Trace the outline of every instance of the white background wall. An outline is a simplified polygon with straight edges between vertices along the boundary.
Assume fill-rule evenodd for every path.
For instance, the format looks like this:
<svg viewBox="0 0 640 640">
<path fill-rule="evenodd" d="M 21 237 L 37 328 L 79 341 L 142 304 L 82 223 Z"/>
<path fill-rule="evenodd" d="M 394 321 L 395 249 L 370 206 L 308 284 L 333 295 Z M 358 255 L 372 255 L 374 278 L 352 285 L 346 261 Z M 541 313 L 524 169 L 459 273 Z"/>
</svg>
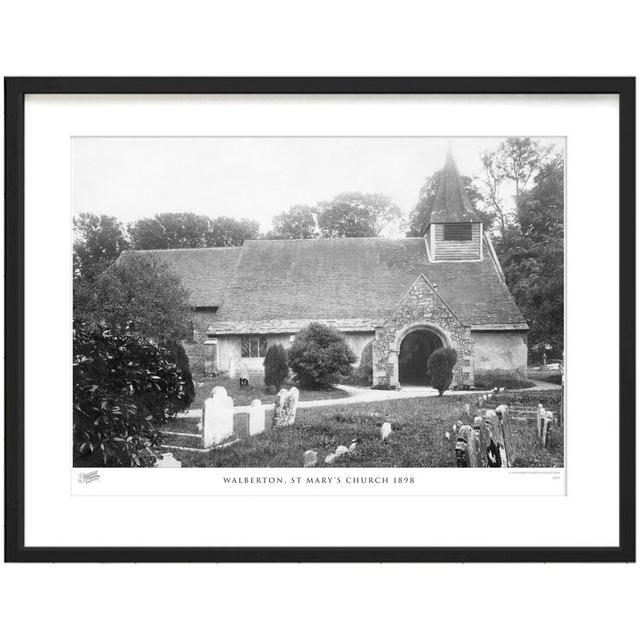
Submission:
<svg viewBox="0 0 640 640">
<path fill-rule="evenodd" d="M 586 5 L 548 0 L 515 6 L 512 0 L 456 3 L 331 1 L 315 2 L 136 2 L 116 0 L 109 4 L 63 1 L 5 3 L 0 11 L 0 61 L 5 75 L 638 75 L 637 17 L 633 3 L 617 0 Z M 469 620 L 475 638 L 492 638 L 502 634 L 524 639 L 627 637 L 637 632 L 637 601 L 640 573 L 637 566 L 579 565 L 330 566 L 154 565 L 1 565 L 0 596 L 3 630 L 9 638 L 113 639 L 115 625 L 122 637 L 251 637 L 309 638 L 324 637 L 411 638 L 467 636 L 464 619 Z M 114 593 L 135 605 L 110 608 L 102 617 L 106 602 L 114 603 Z M 492 612 L 497 610 L 501 621 L 496 631 Z"/>
</svg>

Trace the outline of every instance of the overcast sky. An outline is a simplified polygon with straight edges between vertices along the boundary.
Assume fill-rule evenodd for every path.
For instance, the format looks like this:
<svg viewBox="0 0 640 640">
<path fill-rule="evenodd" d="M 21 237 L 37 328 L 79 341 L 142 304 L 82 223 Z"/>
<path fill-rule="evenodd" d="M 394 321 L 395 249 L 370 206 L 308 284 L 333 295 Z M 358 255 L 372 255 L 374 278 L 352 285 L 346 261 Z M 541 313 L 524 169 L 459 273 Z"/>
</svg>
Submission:
<svg viewBox="0 0 640 640">
<path fill-rule="evenodd" d="M 83 212 L 113 215 L 125 223 L 163 212 L 192 212 L 213 217 L 221 215 L 259 220 L 262 231 L 269 230 L 273 216 L 296 204 L 311 205 L 345 191 L 379 192 L 389 195 L 405 212 L 414 208 L 422 181 L 443 165 L 449 143 L 461 173 L 472 176 L 481 175 L 480 152 L 497 148 L 501 138 L 208 138 L 74 138 L 72 145 L 73 180 L 73 215 Z M 543 144 L 553 144 L 561 151 L 564 147 L 564 138 L 539 139 Z"/>
</svg>

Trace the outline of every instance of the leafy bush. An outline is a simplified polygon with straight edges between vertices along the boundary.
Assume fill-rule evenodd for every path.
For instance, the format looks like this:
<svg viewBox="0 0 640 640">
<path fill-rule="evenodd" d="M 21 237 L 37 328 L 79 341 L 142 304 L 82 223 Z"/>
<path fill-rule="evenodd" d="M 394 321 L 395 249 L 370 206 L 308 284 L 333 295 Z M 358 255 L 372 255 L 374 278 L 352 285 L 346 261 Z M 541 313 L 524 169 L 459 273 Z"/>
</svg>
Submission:
<svg viewBox="0 0 640 640">
<path fill-rule="evenodd" d="M 150 448 L 161 443 L 159 427 L 167 423 L 184 405 L 187 392 L 187 384 L 170 351 L 147 339 L 128 333 L 115 333 L 103 326 L 90 329 L 76 324 L 73 335 L 74 350 L 73 365 L 73 446 L 74 466 L 151 466 L 156 460 Z"/>
<path fill-rule="evenodd" d="M 264 380 L 266 388 L 274 387 L 277 392 L 281 389 L 289 373 L 289 367 L 287 361 L 287 355 L 284 347 L 280 344 L 272 344 L 268 349 L 264 361 Z"/>
<path fill-rule="evenodd" d="M 522 374 L 517 372 L 500 369 L 494 369 L 478 373 L 474 376 L 476 388 L 483 389 L 503 388 L 508 389 L 522 389 L 536 386 Z"/>
<path fill-rule="evenodd" d="M 442 348 L 434 351 L 429 357 L 427 363 L 427 372 L 431 378 L 432 385 L 438 390 L 441 397 L 445 390 L 449 388 L 453 379 L 453 368 L 457 361 L 457 354 L 455 350 L 451 348 Z"/>
<path fill-rule="evenodd" d="M 289 363 L 292 370 L 300 387 L 308 389 L 318 389 L 331 387 L 352 372 L 352 364 L 356 361 L 356 357 L 348 345 L 344 335 L 338 331 L 320 323 L 311 323 L 298 333 L 288 353 Z"/>
<path fill-rule="evenodd" d="M 77 295 L 73 313 L 76 319 L 96 324 L 103 323 L 122 333 L 132 332 L 158 340 L 165 338 L 183 339 L 194 332 L 190 331 L 191 309 L 188 292 L 177 275 L 168 264 L 151 255 L 125 252 L 117 261 L 102 273 L 91 286 L 91 294 Z"/>
<path fill-rule="evenodd" d="M 189 358 L 183 345 L 178 341 L 174 339 L 164 339 L 160 344 L 171 353 L 172 359 L 185 382 L 185 395 L 181 410 L 186 410 L 192 403 L 195 397 L 195 388 L 191 371 Z"/>
</svg>

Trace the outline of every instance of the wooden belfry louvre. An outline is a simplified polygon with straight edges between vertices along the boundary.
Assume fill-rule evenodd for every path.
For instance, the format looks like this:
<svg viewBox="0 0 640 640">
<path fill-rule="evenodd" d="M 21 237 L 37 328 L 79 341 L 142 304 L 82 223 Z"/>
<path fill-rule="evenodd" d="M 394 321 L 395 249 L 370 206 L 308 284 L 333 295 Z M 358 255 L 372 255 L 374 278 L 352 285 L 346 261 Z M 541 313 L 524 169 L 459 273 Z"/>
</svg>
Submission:
<svg viewBox="0 0 640 640">
<path fill-rule="evenodd" d="M 472 223 L 448 223 L 444 225 L 444 241 L 472 241 Z"/>
</svg>

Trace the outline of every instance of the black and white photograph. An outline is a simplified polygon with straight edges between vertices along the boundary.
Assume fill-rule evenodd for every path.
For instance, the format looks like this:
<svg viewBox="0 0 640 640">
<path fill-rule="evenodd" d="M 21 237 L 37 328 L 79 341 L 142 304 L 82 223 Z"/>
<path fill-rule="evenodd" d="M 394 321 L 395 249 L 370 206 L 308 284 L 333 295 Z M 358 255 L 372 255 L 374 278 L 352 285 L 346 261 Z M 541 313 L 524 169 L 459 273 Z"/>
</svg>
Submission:
<svg viewBox="0 0 640 640">
<path fill-rule="evenodd" d="M 79 482 L 92 483 L 101 467 L 156 468 L 218 467 L 237 468 L 369 468 L 351 477 L 375 482 L 375 468 L 486 468 L 563 469 L 565 465 L 564 381 L 565 371 L 565 138 L 533 136 L 522 130 L 521 135 L 462 137 L 75 137 L 71 141 L 73 241 L 73 462 Z"/>
<path fill-rule="evenodd" d="M 624 79 L 414 80 L 346 79 L 73 80 L 13 79 L 8 168 L 10 306 L 19 313 L 7 316 L 9 370 L 25 373 L 7 378 L 8 452 L 9 544 L 15 558 L 267 561 L 561 561 L 629 558 L 633 508 L 629 489 L 633 473 L 632 394 L 633 366 L 629 318 L 634 315 L 627 263 L 634 260 L 631 175 L 629 89 Z"/>
</svg>

